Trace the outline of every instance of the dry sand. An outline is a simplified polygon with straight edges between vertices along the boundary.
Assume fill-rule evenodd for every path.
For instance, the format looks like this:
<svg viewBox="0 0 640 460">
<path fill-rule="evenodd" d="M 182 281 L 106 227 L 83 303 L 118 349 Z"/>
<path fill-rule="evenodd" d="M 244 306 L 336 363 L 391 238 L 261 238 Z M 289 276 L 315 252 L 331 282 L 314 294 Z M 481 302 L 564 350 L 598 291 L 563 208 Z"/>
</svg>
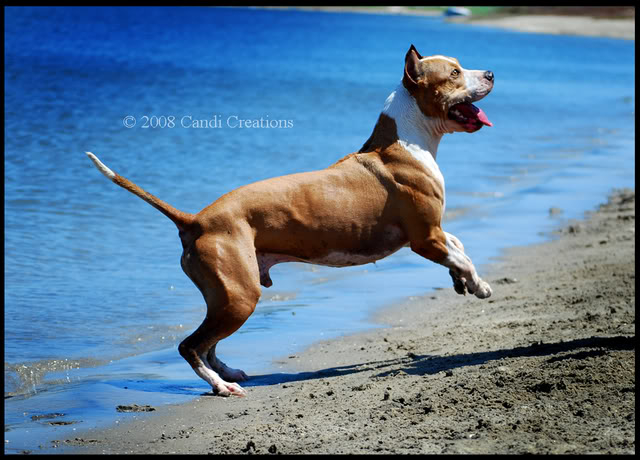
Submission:
<svg viewBox="0 0 640 460">
<path fill-rule="evenodd" d="M 635 17 L 620 11 L 630 9 L 627 7 L 585 7 L 571 13 L 566 11 L 562 14 L 513 14 L 463 17 L 454 16 L 447 18 L 448 21 L 467 23 L 471 25 L 487 26 L 507 29 L 524 32 L 570 35 L 608 37 L 635 40 Z M 436 10 L 426 10 L 399 6 L 383 7 L 299 7 L 275 7 L 302 9 L 308 11 L 317 11 L 341 13 L 347 12 L 377 14 L 389 14 L 427 16 L 441 16 L 443 12 Z M 532 11 L 544 10 L 548 13 L 556 9 L 560 13 L 564 10 L 569 10 L 573 7 L 564 8 L 552 7 L 536 8 L 527 8 Z M 617 10 L 612 13 L 610 10 Z"/>
<path fill-rule="evenodd" d="M 594 36 L 635 40 L 635 18 L 623 18 L 617 19 L 595 18 L 587 16 L 533 15 L 517 15 L 513 16 L 483 18 L 459 19 L 455 21 L 463 21 L 473 25 L 487 26 L 507 29 L 524 32 L 569 35 Z"/>
<path fill-rule="evenodd" d="M 199 454 L 304 453 L 635 453 L 635 190 L 622 190 L 584 221 L 572 223 L 548 243 L 508 250 L 500 260 L 480 273 L 493 285 L 493 296 L 486 300 L 456 295 L 451 287 L 378 313 L 377 319 L 390 327 L 316 344 L 302 354 L 283 358 L 292 373 L 282 378 L 282 383 L 248 388 L 247 398 L 201 397 L 187 404 L 159 407 L 154 416 L 141 415 L 137 420 L 109 429 L 86 432 L 58 443 L 60 452 L 85 453 L 195 453 Z"/>
</svg>

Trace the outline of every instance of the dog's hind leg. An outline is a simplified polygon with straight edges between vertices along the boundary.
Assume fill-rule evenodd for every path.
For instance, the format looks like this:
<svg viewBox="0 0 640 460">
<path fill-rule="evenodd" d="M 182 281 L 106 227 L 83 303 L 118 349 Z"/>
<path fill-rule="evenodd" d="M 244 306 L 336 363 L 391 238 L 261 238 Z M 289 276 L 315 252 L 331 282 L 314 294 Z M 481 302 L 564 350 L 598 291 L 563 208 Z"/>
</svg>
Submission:
<svg viewBox="0 0 640 460">
<path fill-rule="evenodd" d="M 223 379 L 228 381 L 235 382 L 244 381 L 248 379 L 248 377 L 245 372 L 239 369 L 233 369 L 229 367 L 216 356 L 215 352 L 217 343 L 209 351 L 207 355 L 207 361 L 213 370 L 217 372 Z"/>
<path fill-rule="evenodd" d="M 191 366 L 197 375 L 209 383 L 215 393 L 221 396 L 243 396 L 247 393 L 238 384 L 229 381 L 247 380 L 247 376 L 243 371 L 229 368 L 214 355 L 217 343 L 239 329 L 254 310 L 260 296 L 259 272 L 254 249 L 250 248 L 242 242 L 211 236 L 203 236 L 189 248 L 185 249 L 182 262 L 183 269 L 201 291 L 207 304 L 207 315 L 199 328 L 179 345 L 179 352 Z"/>
</svg>

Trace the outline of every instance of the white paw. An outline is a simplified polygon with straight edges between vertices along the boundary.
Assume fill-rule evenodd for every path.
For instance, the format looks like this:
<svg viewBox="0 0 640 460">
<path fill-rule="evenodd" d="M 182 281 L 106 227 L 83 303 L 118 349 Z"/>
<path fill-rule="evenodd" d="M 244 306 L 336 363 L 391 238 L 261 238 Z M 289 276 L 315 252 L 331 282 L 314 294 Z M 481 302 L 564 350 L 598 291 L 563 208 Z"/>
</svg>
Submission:
<svg viewBox="0 0 640 460">
<path fill-rule="evenodd" d="M 492 290 L 488 283 L 484 281 L 480 280 L 478 288 L 475 293 L 474 293 L 477 298 L 484 299 L 490 297 L 492 293 Z"/>
<path fill-rule="evenodd" d="M 234 396 L 243 397 L 247 395 L 246 391 L 236 383 L 221 382 L 217 387 L 214 387 L 214 391 L 216 395 L 226 397 L 230 396 Z"/>
</svg>

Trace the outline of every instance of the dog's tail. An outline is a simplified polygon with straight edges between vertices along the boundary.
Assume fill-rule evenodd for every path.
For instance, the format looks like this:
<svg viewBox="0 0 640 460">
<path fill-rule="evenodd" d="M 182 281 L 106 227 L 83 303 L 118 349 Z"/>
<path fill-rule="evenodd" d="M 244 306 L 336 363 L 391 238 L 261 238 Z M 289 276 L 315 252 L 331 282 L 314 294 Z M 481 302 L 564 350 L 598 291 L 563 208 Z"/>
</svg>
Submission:
<svg viewBox="0 0 640 460">
<path fill-rule="evenodd" d="M 116 184 L 136 195 L 160 211 L 175 223 L 179 230 L 186 231 L 193 222 L 195 217 L 193 214 L 186 213 L 177 209 L 144 190 L 132 182 L 114 172 L 103 164 L 92 152 L 85 152 L 95 165 L 99 171 Z"/>
</svg>

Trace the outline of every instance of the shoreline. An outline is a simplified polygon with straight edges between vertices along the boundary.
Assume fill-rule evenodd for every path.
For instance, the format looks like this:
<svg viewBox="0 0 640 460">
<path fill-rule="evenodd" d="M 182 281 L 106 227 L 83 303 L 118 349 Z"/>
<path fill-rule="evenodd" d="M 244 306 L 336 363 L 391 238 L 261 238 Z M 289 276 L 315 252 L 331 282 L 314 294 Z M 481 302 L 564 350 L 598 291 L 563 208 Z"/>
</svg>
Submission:
<svg viewBox="0 0 640 460">
<path fill-rule="evenodd" d="M 203 395 L 186 404 L 158 407 L 152 416 L 144 415 L 111 428 L 78 432 L 75 438 L 58 441 L 56 453 L 559 453 L 635 453 L 635 191 L 627 189 L 615 192 L 606 204 L 556 233 L 551 241 L 531 246 L 507 249 L 499 260 L 480 270 L 482 277 L 491 283 L 495 294 L 486 300 L 456 295 L 449 287 L 377 312 L 374 318 L 385 327 L 315 344 L 301 353 L 282 358 L 289 373 L 258 376 L 246 383 L 247 398 L 223 398 Z"/>
<path fill-rule="evenodd" d="M 529 14 L 488 18 L 472 18 L 463 21 L 455 20 L 455 22 L 460 22 L 475 26 L 481 26 L 505 29 L 521 32 L 532 33 L 541 33 L 557 35 L 567 35 L 601 37 L 631 40 L 635 41 L 635 19 L 622 18 L 618 19 L 595 18 L 587 16 L 536 15 Z"/>
<path fill-rule="evenodd" d="M 459 16 L 453 16 L 445 18 L 448 22 L 505 29 L 519 32 L 601 37 L 635 40 L 635 18 L 623 17 L 610 18 L 606 17 L 594 17 L 587 14 L 582 15 L 574 14 L 548 14 L 492 13 L 487 15 L 465 17 Z M 319 7 L 293 6 L 291 7 L 259 7 L 273 9 L 294 9 L 315 12 L 376 14 L 395 15 L 404 15 L 434 17 L 443 17 L 442 11 L 434 10 L 422 10 L 414 8 L 396 6 L 392 7 Z"/>
</svg>

